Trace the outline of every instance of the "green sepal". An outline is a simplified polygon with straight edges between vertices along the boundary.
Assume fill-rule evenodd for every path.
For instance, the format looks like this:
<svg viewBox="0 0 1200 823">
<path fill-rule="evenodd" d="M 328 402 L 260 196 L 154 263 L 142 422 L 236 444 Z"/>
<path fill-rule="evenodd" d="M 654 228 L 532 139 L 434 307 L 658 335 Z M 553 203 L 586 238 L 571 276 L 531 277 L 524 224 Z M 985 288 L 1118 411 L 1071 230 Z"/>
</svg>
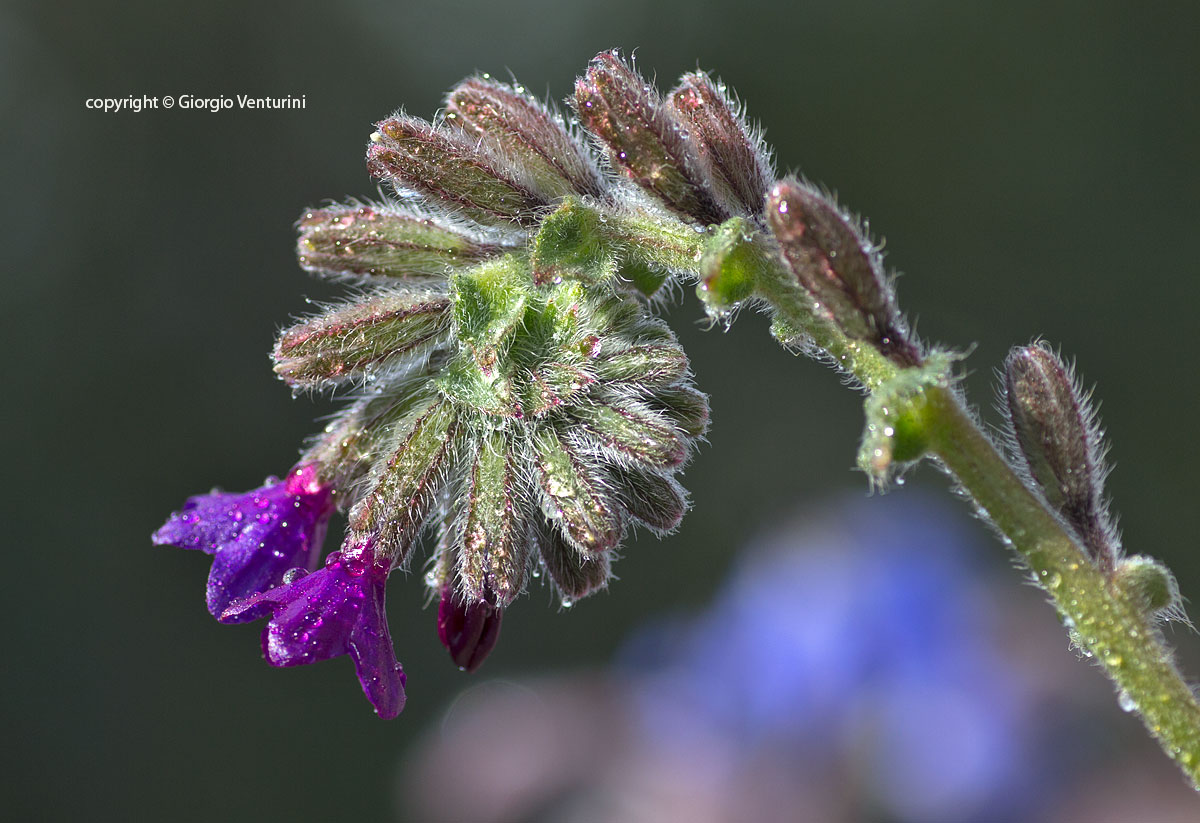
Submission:
<svg viewBox="0 0 1200 823">
<path fill-rule="evenodd" d="M 1114 570 L 1114 583 L 1129 596 L 1147 616 L 1152 617 L 1181 610 L 1182 601 L 1177 582 L 1169 569 L 1155 559 L 1141 555 L 1121 558 Z"/>
<path fill-rule="evenodd" d="M 741 217 L 734 217 L 721 224 L 707 239 L 700 263 L 700 281 L 696 292 L 711 316 L 724 316 L 755 294 L 761 274 L 772 266 L 772 260 L 751 223 Z"/>
<path fill-rule="evenodd" d="M 574 198 L 568 198 L 559 208 L 543 220 L 532 245 L 532 261 L 534 276 L 538 283 L 557 283 L 569 278 L 593 284 L 606 281 L 617 272 L 617 256 L 608 236 L 604 231 L 601 213 Z"/>
<path fill-rule="evenodd" d="M 923 365 L 900 369 L 872 393 L 865 402 L 866 423 L 857 461 L 859 468 L 881 484 L 885 484 L 902 468 L 924 456 L 930 447 L 927 388 L 946 387 L 951 383 L 950 369 L 955 358 L 946 352 L 932 352 Z"/>
<path fill-rule="evenodd" d="M 471 347 L 479 350 L 498 345 L 505 336 L 523 320 L 529 293 L 534 289 L 527 268 L 514 256 L 506 256 L 459 273 L 453 278 L 454 292 L 454 317 L 458 338 Z"/>
<path fill-rule="evenodd" d="M 462 352 L 443 369 L 435 382 L 442 394 L 462 406 L 483 414 L 497 416 L 517 416 L 521 408 L 514 397 L 509 378 L 499 371 L 499 364 L 495 364 L 488 370 L 481 368 L 476 358 L 468 352 Z"/>
</svg>

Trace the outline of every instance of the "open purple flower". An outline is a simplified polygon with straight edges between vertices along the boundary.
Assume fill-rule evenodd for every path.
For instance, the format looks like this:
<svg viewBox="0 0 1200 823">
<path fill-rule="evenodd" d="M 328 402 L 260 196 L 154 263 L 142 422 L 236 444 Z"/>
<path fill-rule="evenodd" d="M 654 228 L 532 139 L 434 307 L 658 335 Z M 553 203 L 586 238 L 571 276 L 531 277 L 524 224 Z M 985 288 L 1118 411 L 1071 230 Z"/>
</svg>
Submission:
<svg viewBox="0 0 1200 823">
<path fill-rule="evenodd" d="M 189 499 L 182 510 L 173 514 L 153 536 L 154 543 L 204 551 L 215 556 L 206 587 L 209 612 L 219 617 L 233 601 L 249 597 L 279 585 L 289 569 L 315 567 L 324 540 L 328 519 L 334 508 L 332 489 L 318 480 L 315 465 L 296 467 L 283 482 L 271 477 L 261 488 L 241 494 L 216 491 Z"/>
<path fill-rule="evenodd" d="M 253 595 L 230 606 L 220 615 L 221 622 L 241 622 L 272 615 L 263 633 L 263 651 L 271 666 L 290 666 L 308 664 L 346 654 L 352 658 L 362 689 L 382 719 L 394 718 L 404 706 L 406 677 L 394 654 L 385 612 L 385 590 L 390 564 L 375 557 L 369 545 L 357 545 L 330 554 L 324 567 L 312 573 L 297 571 L 299 576 L 276 588 Z"/>
</svg>

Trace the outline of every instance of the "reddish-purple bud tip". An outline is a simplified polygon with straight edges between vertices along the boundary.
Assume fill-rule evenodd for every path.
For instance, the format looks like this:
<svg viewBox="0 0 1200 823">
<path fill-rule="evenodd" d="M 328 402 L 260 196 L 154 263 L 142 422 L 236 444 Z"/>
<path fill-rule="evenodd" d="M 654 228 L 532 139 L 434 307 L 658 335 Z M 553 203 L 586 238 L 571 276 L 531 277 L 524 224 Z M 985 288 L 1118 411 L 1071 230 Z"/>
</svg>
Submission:
<svg viewBox="0 0 1200 823">
<path fill-rule="evenodd" d="M 469 672 L 475 671 L 492 651 L 498 639 L 502 622 L 503 610 L 485 600 L 466 601 L 456 591 L 452 581 L 443 585 L 437 620 L 439 638 L 459 667 Z"/>
</svg>

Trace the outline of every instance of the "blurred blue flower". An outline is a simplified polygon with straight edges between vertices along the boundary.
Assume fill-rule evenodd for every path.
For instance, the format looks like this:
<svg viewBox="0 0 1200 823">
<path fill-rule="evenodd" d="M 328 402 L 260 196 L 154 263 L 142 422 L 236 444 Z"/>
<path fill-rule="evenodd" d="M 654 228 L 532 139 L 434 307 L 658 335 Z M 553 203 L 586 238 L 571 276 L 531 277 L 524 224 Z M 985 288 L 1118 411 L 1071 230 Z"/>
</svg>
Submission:
<svg viewBox="0 0 1200 823">
<path fill-rule="evenodd" d="M 770 534 L 745 551 L 729 583 L 706 612 L 690 620 L 678 620 L 639 632 L 620 655 L 620 665 L 640 684 L 635 690 L 639 729 L 651 746 L 684 749 L 715 738 L 727 749 L 730 766 L 765 747 L 803 761 L 840 762 L 885 818 L 919 821 L 1013 820 L 1037 801 L 1041 781 L 1033 706 L 1018 672 L 1002 660 L 996 631 L 981 600 L 982 579 L 969 559 L 982 549 L 943 508 L 908 492 L 904 497 L 838 505 L 826 518 L 798 520 Z"/>
</svg>

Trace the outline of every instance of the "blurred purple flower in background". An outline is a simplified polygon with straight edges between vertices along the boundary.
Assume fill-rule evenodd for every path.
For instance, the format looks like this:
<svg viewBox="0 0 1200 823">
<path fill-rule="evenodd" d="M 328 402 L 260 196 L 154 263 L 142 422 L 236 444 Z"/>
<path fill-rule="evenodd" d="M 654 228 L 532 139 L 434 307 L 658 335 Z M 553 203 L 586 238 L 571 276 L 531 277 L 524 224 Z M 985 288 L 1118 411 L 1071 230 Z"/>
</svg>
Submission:
<svg viewBox="0 0 1200 823">
<path fill-rule="evenodd" d="M 734 774 L 755 752 L 769 750 L 811 773 L 836 762 L 856 785 L 855 801 L 887 818 L 918 821 L 1017 820 L 1039 800 L 1038 744 L 1032 732 L 1033 706 L 1021 674 L 1001 658 L 978 574 L 969 563 L 976 543 L 941 506 L 908 494 L 905 505 L 840 506 L 824 520 L 795 521 L 755 544 L 709 610 L 692 621 L 644 630 L 624 650 L 619 665 L 641 681 L 634 694 L 638 729 L 647 746 L 685 751 L 709 737 L 721 740 L 722 768 Z"/>
<path fill-rule="evenodd" d="M 908 490 L 902 498 L 835 503 L 819 515 L 803 512 L 742 550 L 727 583 L 700 615 L 662 620 L 634 634 L 608 671 L 477 685 L 455 701 L 441 725 L 408 759 L 398 795 L 403 819 L 498 821 L 621 821 L 625 823 L 760 821 L 903 821 L 975 823 L 1085 819 L 1064 810 L 1097 793 L 1078 789 L 1097 755 L 1097 722 L 1084 712 L 1112 700 L 1102 679 L 1062 655 L 1057 629 L 1034 594 L 998 610 L 977 559 L 986 556 L 978 530 L 958 512 Z M 1195 803 L 1181 784 L 1163 794 Z"/>
</svg>

